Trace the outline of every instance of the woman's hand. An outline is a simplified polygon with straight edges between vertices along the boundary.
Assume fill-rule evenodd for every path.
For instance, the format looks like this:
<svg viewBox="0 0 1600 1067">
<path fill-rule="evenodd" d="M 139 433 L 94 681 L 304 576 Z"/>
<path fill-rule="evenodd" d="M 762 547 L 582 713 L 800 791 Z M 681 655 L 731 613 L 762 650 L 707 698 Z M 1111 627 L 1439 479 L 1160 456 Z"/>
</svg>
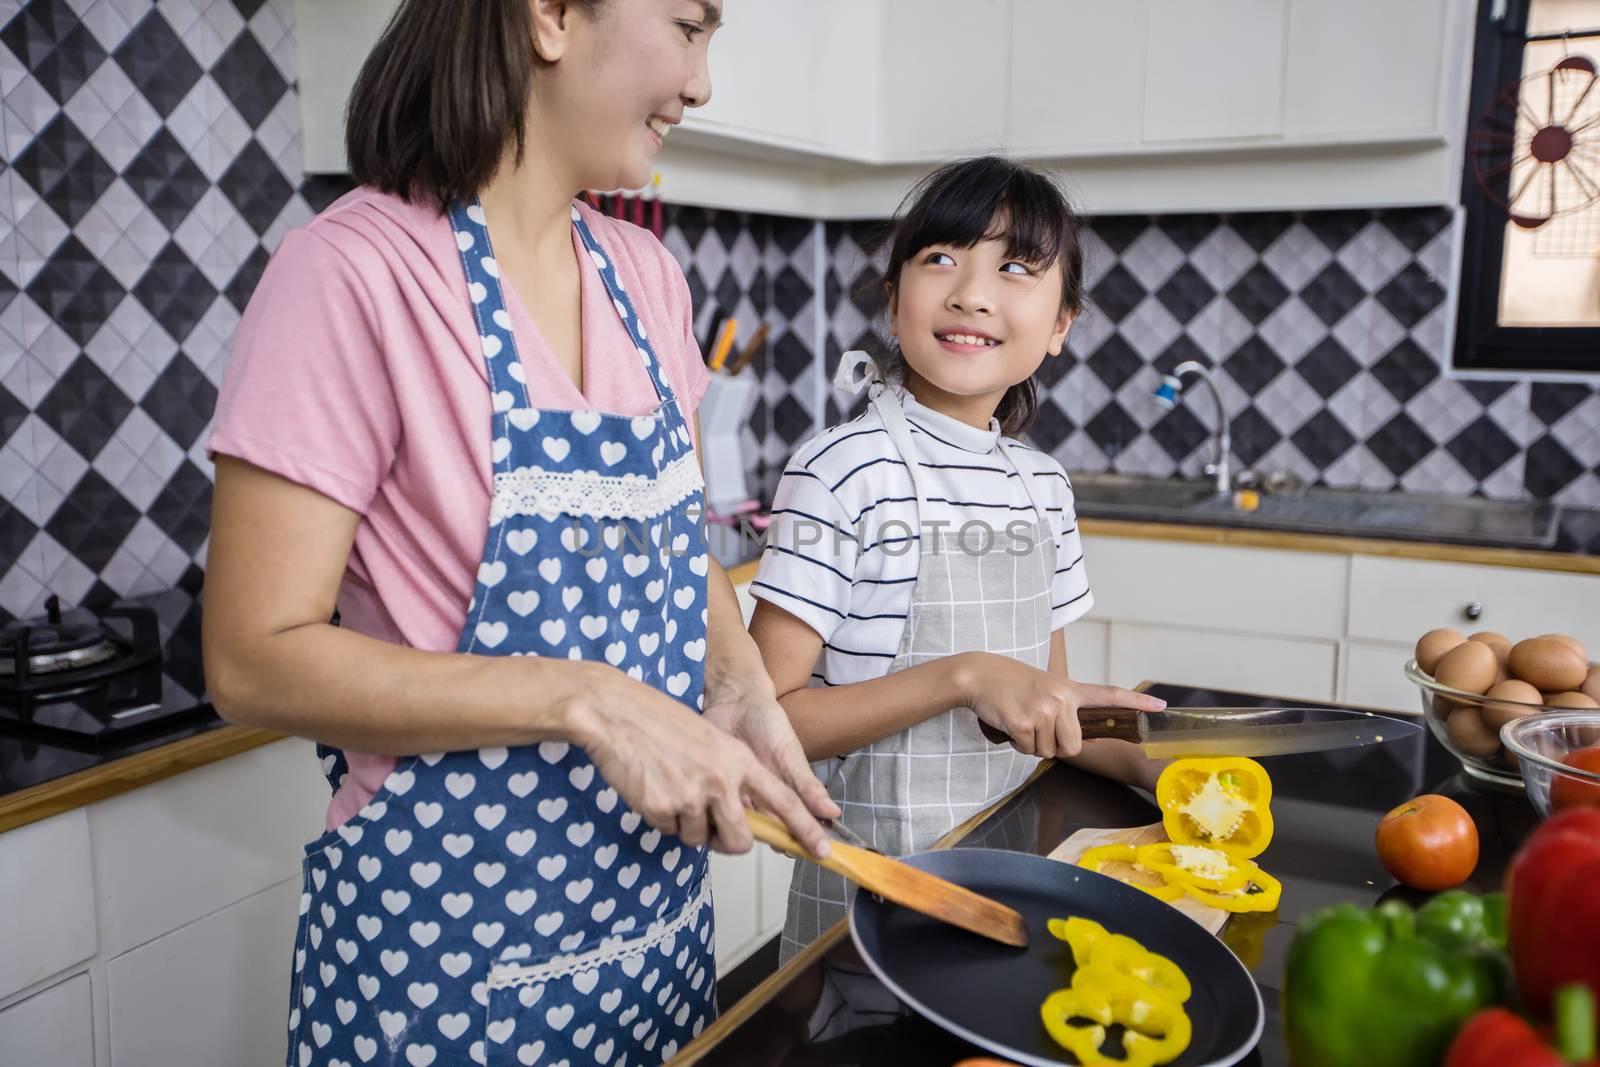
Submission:
<svg viewBox="0 0 1600 1067">
<path fill-rule="evenodd" d="M 595 665 L 595 676 L 574 707 L 575 739 L 630 807 L 655 829 L 677 835 L 688 845 L 710 844 L 720 852 L 745 852 L 753 842 L 744 811 L 747 804 L 772 813 L 815 855 L 825 856 L 827 835 L 794 787 L 765 766 L 744 738 L 781 750 L 787 724 L 764 723 L 759 709 L 748 709 L 733 720 L 739 734 L 720 727 L 708 715 L 696 715 L 676 700 L 605 665 Z"/>
<path fill-rule="evenodd" d="M 816 855 L 828 836 L 817 820 L 838 818 L 840 811 L 806 761 L 805 753 L 784 707 L 779 703 L 770 678 L 762 669 L 743 677 L 707 668 L 704 718 L 747 745 L 759 761 L 795 793 L 814 818 L 808 820 L 804 832 L 790 824 L 791 832 Z M 748 828 L 742 819 L 732 833 L 720 824 L 717 829 L 721 850 L 742 852 L 747 848 Z"/>
<path fill-rule="evenodd" d="M 964 704 L 972 708 L 982 722 L 1008 735 L 1017 751 L 1044 758 L 1079 755 L 1083 744 L 1077 713 L 1080 707 L 1124 707 L 1159 712 L 1166 704 L 1158 698 L 1116 687 L 1082 684 L 1003 655 L 979 652 L 956 656 L 956 683 L 964 695 Z"/>
</svg>

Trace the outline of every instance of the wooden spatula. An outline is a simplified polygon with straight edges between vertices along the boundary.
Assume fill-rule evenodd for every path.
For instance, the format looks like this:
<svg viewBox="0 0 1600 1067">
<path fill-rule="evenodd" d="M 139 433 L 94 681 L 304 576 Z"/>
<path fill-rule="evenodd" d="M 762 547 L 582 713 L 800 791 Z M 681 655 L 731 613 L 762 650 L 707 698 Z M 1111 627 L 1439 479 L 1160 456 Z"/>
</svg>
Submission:
<svg viewBox="0 0 1600 1067">
<path fill-rule="evenodd" d="M 867 891 L 928 916 L 1010 946 L 1026 947 L 1029 939 L 1022 916 L 1013 909 L 899 861 L 862 848 L 835 841 L 830 842 L 830 855 L 824 860 L 814 856 L 790 834 L 779 821 L 763 813 L 747 809 L 747 817 L 755 838 L 799 859 L 815 863 L 838 874 Z"/>
</svg>

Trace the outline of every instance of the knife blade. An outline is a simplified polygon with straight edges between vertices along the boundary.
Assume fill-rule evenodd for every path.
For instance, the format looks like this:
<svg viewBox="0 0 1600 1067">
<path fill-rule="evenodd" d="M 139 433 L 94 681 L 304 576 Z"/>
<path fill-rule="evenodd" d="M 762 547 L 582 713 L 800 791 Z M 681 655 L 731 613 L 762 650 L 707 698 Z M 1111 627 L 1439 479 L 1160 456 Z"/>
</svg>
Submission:
<svg viewBox="0 0 1600 1067">
<path fill-rule="evenodd" d="M 1085 707 L 1077 712 L 1084 740 L 1115 738 L 1140 744 L 1147 758 L 1158 759 L 1191 756 L 1271 756 L 1368 745 L 1414 737 L 1423 729 L 1418 723 L 1370 712 L 1327 707 L 1291 708 L 1232 707 L 1228 708 L 1172 707 L 1156 713 L 1110 707 Z M 1010 737 L 986 723 L 979 723 L 985 736 L 993 743 L 1010 743 Z"/>
</svg>

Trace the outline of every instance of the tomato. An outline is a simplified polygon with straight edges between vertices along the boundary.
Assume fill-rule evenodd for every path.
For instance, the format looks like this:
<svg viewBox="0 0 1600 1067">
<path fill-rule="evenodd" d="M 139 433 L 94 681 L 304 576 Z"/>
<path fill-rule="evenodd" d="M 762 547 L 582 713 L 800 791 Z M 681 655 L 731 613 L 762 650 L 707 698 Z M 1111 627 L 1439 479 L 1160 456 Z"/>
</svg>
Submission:
<svg viewBox="0 0 1600 1067">
<path fill-rule="evenodd" d="M 1575 807 L 1600 807 L 1600 784 L 1582 781 L 1555 774 L 1551 787 L 1550 798 L 1553 812 Z M 1568 766 L 1600 775 L 1600 745 L 1568 752 L 1561 761 Z"/>
<path fill-rule="evenodd" d="M 1472 874 L 1479 858 L 1479 838 L 1475 823 L 1463 807 L 1451 798 L 1426 793 L 1392 809 L 1379 821 L 1375 841 L 1378 857 L 1390 874 L 1403 884 L 1420 890 L 1435 891 L 1458 886 Z"/>
</svg>

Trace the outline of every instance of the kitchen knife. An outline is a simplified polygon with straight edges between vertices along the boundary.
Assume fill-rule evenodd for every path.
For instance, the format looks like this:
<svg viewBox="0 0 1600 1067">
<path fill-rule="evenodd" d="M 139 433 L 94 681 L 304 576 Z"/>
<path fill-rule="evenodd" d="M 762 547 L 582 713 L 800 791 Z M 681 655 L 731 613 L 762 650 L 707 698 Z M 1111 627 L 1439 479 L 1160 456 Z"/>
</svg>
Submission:
<svg viewBox="0 0 1600 1067">
<path fill-rule="evenodd" d="M 1171 707 L 1157 713 L 1112 707 L 1085 707 L 1077 712 L 1084 740 L 1111 738 L 1139 743 L 1150 759 L 1196 756 L 1270 756 L 1367 745 L 1413 737 L 1421 732 L 1420 724 L 1375 713 L 1332 708 L 1193 708 Z M 988 724 L 979 722 L 984 734 L 992 743 L 1010 743 L 1010 737 Z"/>
</svg>

